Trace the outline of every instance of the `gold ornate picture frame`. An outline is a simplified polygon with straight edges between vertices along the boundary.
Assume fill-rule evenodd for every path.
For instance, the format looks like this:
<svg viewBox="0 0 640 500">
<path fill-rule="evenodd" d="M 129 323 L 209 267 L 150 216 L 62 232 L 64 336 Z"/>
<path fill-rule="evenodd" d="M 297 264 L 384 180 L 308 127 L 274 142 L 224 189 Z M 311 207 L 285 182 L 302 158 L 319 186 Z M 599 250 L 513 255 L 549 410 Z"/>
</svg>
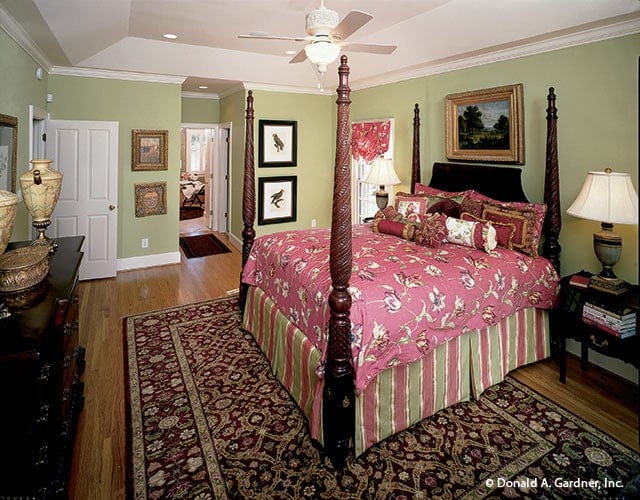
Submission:
<svg viewBox="0 0 640 500">
<path fill-rule="evenodd" d="M 510 85 L 447 95 L 445 99 L 446 149 L 446 159 L 482 162 L 498 162 L 524 164 L 523 84 Z"/>
<path fill-rule="evenodd" d="M 156 182 L 154 183 L 140 183 L 134 185 L 135 191 L 135 217 L 141 217 L 155 215 L 162 215 L 167 213 L 167 209 L 166 182 Z"/>
<path fill-rule="evenodd" d="M 168 130 L 132 130 L 132 171 L 168 170 L 167 151 Z"/>
</svg>

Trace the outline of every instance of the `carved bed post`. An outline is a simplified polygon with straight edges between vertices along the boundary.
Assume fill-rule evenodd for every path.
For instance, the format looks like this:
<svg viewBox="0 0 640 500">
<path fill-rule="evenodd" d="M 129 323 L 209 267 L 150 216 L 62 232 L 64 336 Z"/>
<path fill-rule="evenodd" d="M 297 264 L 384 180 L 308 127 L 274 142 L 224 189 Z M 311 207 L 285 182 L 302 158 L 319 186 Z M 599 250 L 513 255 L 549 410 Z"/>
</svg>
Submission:
<svg viewBox="0 0 640 500">
<path fill-rule="evenodd" d="M 337 121 L 336 154 L 330 249 L 330 271 L 332 282 L 332 290 L 329 298 L 330 314 L 328 327 L 329 333 L 323 400 L 323 427 L 325 448 L 335 466 L 342 466 L 349 452 L 354 433 L 354 374 L 351 357 L 351 336 L 350 313 L 351 299 L 348 290 L 352 264 L 351 205 L 350 175 L 349 122 L 350 89 L 348 85 L 349 68 L 347 64 L 347 57 L 342 55 L 339 70 L 339 85 L 337 89 Z"/>
<path fill-rule="evenodd" d="M 419 106 L 416 102 L 414 109 L 413 130 L 413 143 L 412 162 L 411 185 L 411 192 L 415 193 L 415 184 L 421 182 L 420 161 L 420 144 L 419 131 L 420 127 Z"/>
<path fill-rule="evenodd" d="M 560 255 L 561 247 L 558 241 L 561 225 L 561 213 L 559 187 L 558 156 L 557 147 L 557 109 L 555 105 L 556 98 L 553 87 L 550 87 L 548 96 L 547 122 L 546 160 L 545 175 L 544 202 L 547 206 L 547 210 L 544 223 L 545 240 L 543 244 L 543 255 L 548 258 L 557 271 L 560 272 Z"/>
<path fill-rule="evenodd" d="M 255 218 L 255 185 L 254 162 L 254 118 L 253 97 L 252 92 L 250 89 L 246 101 L 247 101 L 245 123 L 245 146 L 242 213 L 243 221 L 243 227 L 242 236 L 243 240 L 242 253 L 242 270 L 248 259 L 255 237 L 255 230 L 253 225 Z M 241 312 L 243 312 L 249 285 L 243 284 L 240 278 L 239 297 L 239 305 Z"/>
</svg>

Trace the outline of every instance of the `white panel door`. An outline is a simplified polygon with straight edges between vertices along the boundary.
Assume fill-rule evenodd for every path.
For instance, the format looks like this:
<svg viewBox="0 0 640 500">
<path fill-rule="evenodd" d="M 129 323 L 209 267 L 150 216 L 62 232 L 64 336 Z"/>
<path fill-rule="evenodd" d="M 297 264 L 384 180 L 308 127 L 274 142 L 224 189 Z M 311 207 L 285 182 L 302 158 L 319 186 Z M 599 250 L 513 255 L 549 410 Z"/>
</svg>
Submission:
<svg viewBox="0 0 640 500">
<path fill-rule="evenodd" d="M 83 247 L 84 255 L 79 274 L 81 280 L 114 277 L 117 271 L 117 186 L 118 160 L 118 122 L 75 121 L 65 120 L 49 120 L 47 124 L 47 139 L 46 143 L 47 157 L 53 160 L 53 167 L 63 174 L 62 188 L 59 201 L 52 215 L 52 224 L 46 233 L 53 238 L 69 236 L 84 235 L 85 239 Z"/>
</svg>

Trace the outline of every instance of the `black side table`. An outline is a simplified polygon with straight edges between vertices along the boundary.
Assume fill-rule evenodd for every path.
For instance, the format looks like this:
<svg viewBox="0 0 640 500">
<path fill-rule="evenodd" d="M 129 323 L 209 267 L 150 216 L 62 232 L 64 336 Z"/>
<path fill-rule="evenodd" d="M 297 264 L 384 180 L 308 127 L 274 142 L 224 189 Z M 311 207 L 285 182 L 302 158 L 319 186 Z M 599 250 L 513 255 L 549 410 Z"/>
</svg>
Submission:
<svg viewBox="0 0 640 500">
<path fill-rule="evenodd" d="M 580 288 L 569 284 L 570 275 L 561 280 L 560 306 L 551 313 L 551 335 L 559 356 L 560 370 L 560 379 L 561 383 L 566 383 L 566 338 L 573 338 L 581 343 L 581 368 L 587 371 L 589 363 L 589 348 L 605 356 L 621 360 L 640 369 L 640 334 L 638 318 L 638 285 L 631 285 L 628 291 L 619 295 L 610 294 L 591 288 Z M 582 314 L 584 302 L 592 301 L 613 307 L 618 307 L 625 305 L 636 311 L 636 335 L 625 338 L 620 338 L 599 329 L 582 321 Z M 638 402 L 640 408 L 640 390 Z M 640 371 L 638 381 L 640 387 Z M 588 274 L 581 271 L 582 275 Z"/>
</svg>

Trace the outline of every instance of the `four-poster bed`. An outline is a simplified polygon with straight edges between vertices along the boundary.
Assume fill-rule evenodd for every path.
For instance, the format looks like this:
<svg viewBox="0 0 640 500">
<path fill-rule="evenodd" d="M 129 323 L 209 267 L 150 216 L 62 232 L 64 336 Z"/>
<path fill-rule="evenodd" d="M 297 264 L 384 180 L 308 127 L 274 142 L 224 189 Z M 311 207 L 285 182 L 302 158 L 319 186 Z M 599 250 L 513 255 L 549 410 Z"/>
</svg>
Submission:
<svg viewBox="0 0 640 500">
<path fill-rule="evenodd" d="M 311 436 L 320 442 L 335 464 L 341 464 L 353 447 L 357 455 L 379 441 L 450 405 L 479 396 L 484 389 L 502 380 L 508 371 L 549 356 L 548 312 L 557 298 L 560 224 L 555 139 L 555 99 L 552 88 L 549 95 L 547 158 L 544 206 L 528 203 L 521 186 L 520 168 L 436 163 L 428 187 L 420 184 L 419 109 L 415 107 L 411 193 L 422 191 L 426 197 L 472 200 L 468 206 L 485 207 L 479 215 L 486 218 L 498 214 L 491 224 L 482 222 L 482 238 L 515 209 L 524 222 L 519 226 L 504 224 L 511 231 L 505 247 L 441 245 L 442 238 L 428 239 L 427 223 L 420 224 L 424 246 L 397 236 L 374 231 L 375 224 L 351 226 L 349 122 L 350 95 L 347 60 L 343 55 L 339 71 L 336 156 L 331 230 L 288 231 L 255 239 L 255 191 L 253 139 L 253 94 L 247 96 L 243 214 L 243 269 L 240 304 L 244 311 L 243 326 L 253 335 L 270 362 L 274 372 L 309 419 Z M 544 217 L 546 259 L 537 256 L 538 238 L 516 250 L 516 231 L 521 239 L 541 228 Z M 445 220 L 438 213 L 431 220 Z"/>
</svg>

